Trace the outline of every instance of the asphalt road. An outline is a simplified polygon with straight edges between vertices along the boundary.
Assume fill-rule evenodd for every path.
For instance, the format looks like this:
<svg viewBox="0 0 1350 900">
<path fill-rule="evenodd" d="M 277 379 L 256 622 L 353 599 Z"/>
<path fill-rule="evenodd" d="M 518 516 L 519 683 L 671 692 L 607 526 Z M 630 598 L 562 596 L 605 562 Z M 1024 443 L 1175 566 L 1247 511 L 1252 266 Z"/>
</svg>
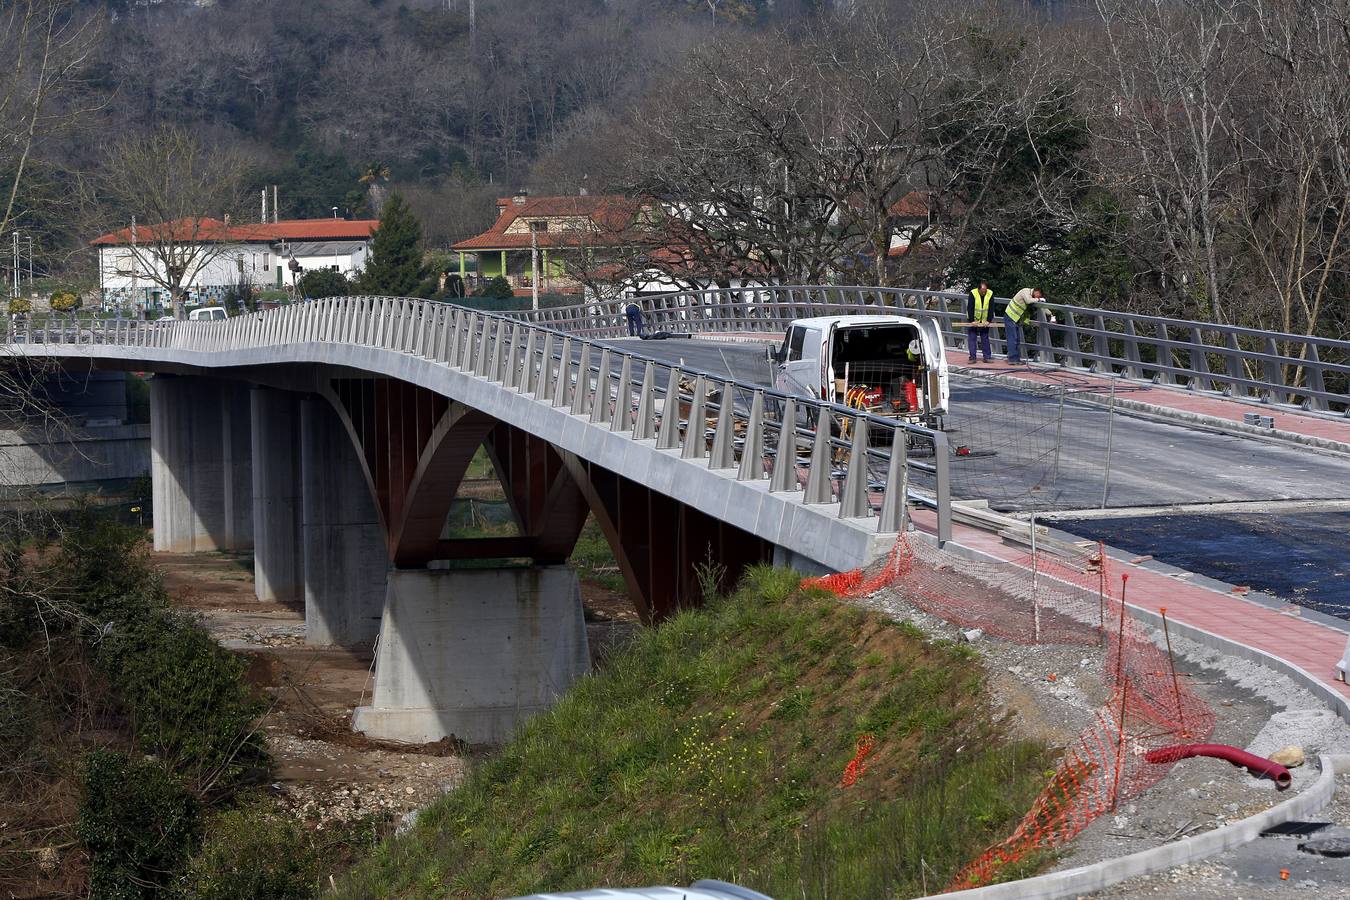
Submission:
<svg viewBox="0 0 1350 900">
<path fill-rule="evenodd" d="M 969 447 L 970 455 L 953 459 L 953 490 L 964 499 L 988 499 L 993 507 L 1007 511 L 1093 509 L 1118 507 L 1262 500 L 1350 498 L 1350 459 L 1313 449 L 1142 417 L 1117 410 L 1114 416 L 1100 405 L 1065 400 L 1061 411 L 1059 397 L 1023 393 L 979 379 L 956 376 L 952 381 L 952 411 L 945 424 L 953 445 Z M 664 361 L 766 384 L 772 379 L 763 345 L 679 339 L 660 341 L 619 340 L 612 343 Z"/>
</svg>

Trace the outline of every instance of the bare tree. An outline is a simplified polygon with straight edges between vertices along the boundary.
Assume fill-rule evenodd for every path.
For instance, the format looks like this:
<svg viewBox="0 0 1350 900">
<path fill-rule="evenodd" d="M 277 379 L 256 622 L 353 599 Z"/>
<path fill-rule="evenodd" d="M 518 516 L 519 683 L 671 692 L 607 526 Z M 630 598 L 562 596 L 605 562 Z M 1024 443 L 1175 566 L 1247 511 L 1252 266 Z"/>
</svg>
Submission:
<svg viewBox="0 0 1350 900">
<path fill-rule="evenodd" d="M 92 49 L 102 35 L 97 18 L 77 15 L 70 0 L 11 0 L 0 5 L 0 59 L 7 61 L 0 69 L 0 176 L 4 180 L 0 187 L 0 233 L 8 231 L 18 211 L 26 180 L 32 171 L 35 152 L 43 142 L 61 135 L 76 118 L 100 101 L 82 106 L 74 98 Z"/>
<path fill-rule="evenodd" d="M 147 137 L 129 139 L 110 147 L 99 181 L 99 200 L 108 213 L 107 221 L 125 224 L 126 238 L 117 274 L 144 278 L 163 288 L 172 298 L 175 317 L 182 318 L 184 289 L 235 242 L 248 239 L 249 226 L 242 224 L 244 211 L 251 208 L 253 198 L 243 190 L 248 168 L 246 159 L 235 149 L 205 147 L 189 134 L 177 128 L 165 128 Z"/>
<path fill-rule="evenodd" d="M 1142 229 L 1140 246 L 1163 277 L 1163 290 L 1180 312 L 1207 316 L 1217 322 L 1232 322 L 1233 237 L 1226 226 L 1236 200 L 1232 195 L 1233 175 L 1241 163 L 1232 127 L 1241 84 L 1248 77 L 1254 60 L 1238 50 L 1244 0 L 1095 0 L 1101 23 L 1101 47 L 1092 47 L 1083 62 L 1096 91 L 1090 106 L 1100 170 L 1117 193 L 1133 200 Z"/>
<path fill-rule="evenodd" d="M 1249 36 L 1264 63 L 1259 76 L 1246 81 L 1246 114 L 1241 120 L 1241 175 L 1237 186 L 1242 237 L 1254 266 L 1246 305 L 1257 325 L 1289 333 L 1345 336 L 1350 311 L 1335 298 L 1350 282 L 1350 84 L 1343 65 L 1350 56 L 1350 6 L 1343 0 L 1262 0 L 1254 4 Z"/>
<path fill-rule="evenodd" d="M 823 280 L 840 257 L 852 252 L 858 241 L 839 226 L 839 198 L 828 182 L 829 165 L 823 153 L 834 117 L 829 96 L 821 92 L 806 51 L 778 36 L 722 39 L 692 54 L 657 94 L 634 113 L 635 135 L 629 175 L 630 191 L 660 200 L 667 214 L 664 238 L 669 250 L 722 274 L 750 273 L 779 282 Z"/>
</svg>

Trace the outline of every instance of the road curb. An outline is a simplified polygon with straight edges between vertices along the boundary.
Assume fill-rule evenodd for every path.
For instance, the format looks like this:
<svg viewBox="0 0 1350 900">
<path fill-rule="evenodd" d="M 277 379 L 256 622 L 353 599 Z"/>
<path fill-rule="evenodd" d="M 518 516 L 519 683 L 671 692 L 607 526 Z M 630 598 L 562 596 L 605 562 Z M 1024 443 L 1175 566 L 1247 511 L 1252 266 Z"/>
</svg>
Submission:
<svg viewBox="0 0 1350 900">
<path fill-rule="evenodd" d="M 1150 874 L 1201 860 L 1257 839 L 1261 832 L 1284 822 L 1306 818 L 1317 813 L 1330 802 L 1335 793 L 1337 775 L 1350 772 L 1350 755 L 1324 755 L 1319 756 L 1321 774 L 1311 786 L 1299 794 L 1263 812 L 1220 828 L 1125 856 L 1013 882 L 931 896 L 922 900 L 942 898 L 966 898 L 984 900 L 1053 900 L 1087 894 L 1138 876 Z"/>
<path fill-rule="evenodd" d="M 1278 429 L 1268 429 L 1210 415 L 1177 409 L 1125 398 L 1117 395 L 1114 400 L 1115 407 L 1180 423 L 1202 425 L 1224 431 L 1276 440 L 1350 455 L 1350 443 Z M 1015 375 L 953 365 L 953 374 L 981 378 L 1014 388 L 1039 387 L 1044 385 Z M 1112 405 L 1111 397 L 1092 391 L 1081 391 L 1071 394 L 1074 400 L 1104 406 Z M 1035 371 L 1075 371 L 1059 367 L 1038 366 Z M 1132 381 L 1122 381 L 1127 385 L 1137 385 Z"/>
</svg>

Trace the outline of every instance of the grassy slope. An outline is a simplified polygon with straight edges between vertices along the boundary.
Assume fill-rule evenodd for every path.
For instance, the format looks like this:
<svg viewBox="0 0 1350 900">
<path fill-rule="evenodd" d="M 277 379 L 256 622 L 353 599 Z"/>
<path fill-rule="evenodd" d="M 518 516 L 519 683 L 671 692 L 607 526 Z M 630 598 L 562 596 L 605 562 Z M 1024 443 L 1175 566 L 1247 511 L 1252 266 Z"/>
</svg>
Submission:
<svg viewBox="0 0 1350 900">
<path fill-rule="evenodd" d="M 388 841 L 341 886 L 340 896 L 501 897 L 541 890 L 690 881 L 703 876 L 734 880 L 779 897 L 869 897 L 913 895 L 945 886 L 961 865 L 1011 828 L 1044 782 L 1044 749 L 1001 741 L 986 721 L 979 670 L 961 647 L 928 643 L 920 633 L 825 596 L 803 593 L 792 573 L 762 568 L 751 573 L 737 595 L 645 632 L 600 673 L 579 683 L 555 709 L 531 722 L 514 741 L 480 767 L 465 786 L 428 809 L 410 834 Z M 852 788 L 840 787 L 841 776 L 864 732 L 878 738 L 864 774 Z"/>
</svg>

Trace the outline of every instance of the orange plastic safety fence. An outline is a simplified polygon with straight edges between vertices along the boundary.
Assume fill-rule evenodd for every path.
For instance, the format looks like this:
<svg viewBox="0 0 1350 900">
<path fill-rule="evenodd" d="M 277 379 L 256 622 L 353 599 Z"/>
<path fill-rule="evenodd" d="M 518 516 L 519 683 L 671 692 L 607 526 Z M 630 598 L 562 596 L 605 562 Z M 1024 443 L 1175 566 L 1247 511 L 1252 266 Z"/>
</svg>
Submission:
<svg viewBox="0 0 1350 900">
<path fill-rule="evenodd" d="M 867 766 L 866 758 L 874 749 L 876 742 L 875 737 L 870 734 L 863 734 L 857 739 L 855 754 L 845 768 L 841 780 L 841 787 L 851 787 L 866 770 Z"/>
<path fill-rule="evenodd" d="M 909 604 L 965 628 L 981 628 L 989 635 L 1024 644 L 1095 645 L 1101 647 L 1104 680 L 1111 696 L 1069 749 L 1035 803 L 1011 835 L 967 866 L 948 889 L 960 889 L 988 883 L 1003 867 L 1072 840 L 1094 820 L 1160 781 L 1171 765 L 1147 763 L 1147 752 L 1176 742 L 1203 740 L 1214 727 L 1214 713 L 1207 703 L 1174 676 L 1170 657 L 1125 609 L 1128 575 L 1114 575 L 1100 549 L 1073 560 L 1044 553 L 1024 554 L 1009 564 L 961 557 L 902 535 L 885 561 L 867 572 L 855 571 L 813 579 L 808 582 L 847 597 L 863 597 L 891 587 Z"/>
</svg>

